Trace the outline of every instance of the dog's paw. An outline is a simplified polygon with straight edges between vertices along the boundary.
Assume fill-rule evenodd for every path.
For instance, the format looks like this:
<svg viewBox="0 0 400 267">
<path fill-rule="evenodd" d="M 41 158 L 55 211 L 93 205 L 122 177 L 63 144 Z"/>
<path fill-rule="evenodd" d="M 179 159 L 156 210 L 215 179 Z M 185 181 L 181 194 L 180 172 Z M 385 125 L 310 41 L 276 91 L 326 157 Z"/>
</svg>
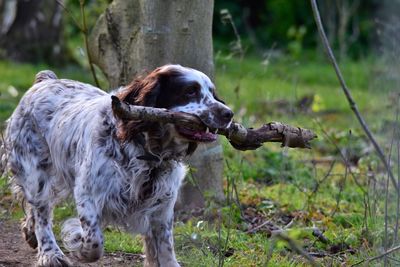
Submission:
<svg viewBox="0 0 400 267">
<path fill-rule="evenodd" d="M 51 253 L 53 254 L 45 254 L 39 255 L 37 263 L 35 266 L 36 267 L 71 267 L 73 266 L 71 262 L 65 255 L 61 254 L 57 254 Z"/>
</svg>

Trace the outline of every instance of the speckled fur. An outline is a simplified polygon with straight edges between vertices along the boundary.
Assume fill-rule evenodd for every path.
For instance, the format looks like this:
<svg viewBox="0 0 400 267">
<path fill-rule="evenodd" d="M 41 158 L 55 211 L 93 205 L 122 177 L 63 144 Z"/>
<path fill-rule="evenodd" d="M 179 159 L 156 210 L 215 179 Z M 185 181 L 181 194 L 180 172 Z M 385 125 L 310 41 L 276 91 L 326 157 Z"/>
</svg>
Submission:
<svg viewBox="0 0 400 267">
<path fill-rule="evenodd" d="M 82 262 L 90 262 L 98 260 L 103 254 L 103 238 L 101 226 L 108 223 L 121 225 L 130 232 L 144 235 L 146 256 L 145 266 L 179 266 L 175 258 L 172 230 L 174 205 L 180 185 L 186 173 L 186 167 L 181 163 L 189 144 L 187 140 L 177 137 L 172 125 L 163 125 L 163 132 L 168 133 L 169 139 L 162 136 L 152 136 L 151 132 L 142 133 L 143 141 L 121 141 L 117 136 L 119 121 L 112 112 L 110 95 L 91 85 L 69 80 L 58 79 L 52 71 L 44 71 L 37 74 L 35 83 L 25 94 L 8 122 L 5 146 L 7 150 L 8 169 L 13 174 L 12 183 L 14 191 L 25 203 L 26 217 L 22 224 L 22 230 L 27 241 L 33 247 L 38 247 L 38 259 L 37 266 L 70 266 L 70 262 L 58 246 L 52 230 L 52 211 L 55 205 L 70 195 L 74 198 L 79 218 L 70 219 L 65 222 L 61 233 L 65 247 Z M 202 76 L 196 71 L 177 66 L 175 68 L 193 76 L 209 86 L 213 85 L 206 76 Z M 162 142 L 161 151 L 150 151 L 146 142 L 158 137 Z M 158 160 L 142 160 L 137 157 L 150 153 Z M 212 94 L 208 93 L 207 100 L 215 105 Z M 190 106 L 173 108 L 190 112 Z"/>
</svg>

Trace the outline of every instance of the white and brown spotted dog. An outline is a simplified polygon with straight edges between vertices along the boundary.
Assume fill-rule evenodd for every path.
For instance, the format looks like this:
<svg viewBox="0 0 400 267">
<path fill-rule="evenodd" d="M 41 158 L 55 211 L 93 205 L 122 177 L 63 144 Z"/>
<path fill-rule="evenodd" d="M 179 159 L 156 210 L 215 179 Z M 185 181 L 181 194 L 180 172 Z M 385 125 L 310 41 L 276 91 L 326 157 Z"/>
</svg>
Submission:
<svg viewBox="0 0 400 267">
<path fill-rule="evenodd" d="M 204 131 L 196 131 L 174 125 L 121 119 L 113 113 L 110 94 L 90 85 L 70 80 L 58 79 L 52 71 L 44 71 L 37 74 L 35 83 L 23 97 L 8 122 L 6 133 L 6 143 L 8 166 L 13 175 L 12 182 L 15 191 L 25 202 L 26 216 L 22 224 L 22 231 L 26 240 L 32 248 L 38 248 L 38 266 L 70 266 L 70 262 L 58 246 L 52 230 L 52 212 L 55 205 L 72 194 L 76 204 L 78 218 L 69 219 L 63 225 L 61 234 L 65 248 L 82 262 L 94 262 L 102 256 L 104 242 L 101 227 L 108 223 L 120 225 L 130 232 L 143 234 L 146 257 L 145 266 L 178 266 L 173 247 L 173 208 L 181 182 L 187 171 L 181 159 L 193 152 L 198 142 L 211 142 L 217 138 L 212 129 L 225 128 L 230 124 L 234 113 L 215 96 L 215 87 L 206 75 L 196 70 L 176 65 L 166 65 L 120 89 L 113 94 L 126 103 L 186 112 L 197 115 L 204 124 Z"/>
</svg>

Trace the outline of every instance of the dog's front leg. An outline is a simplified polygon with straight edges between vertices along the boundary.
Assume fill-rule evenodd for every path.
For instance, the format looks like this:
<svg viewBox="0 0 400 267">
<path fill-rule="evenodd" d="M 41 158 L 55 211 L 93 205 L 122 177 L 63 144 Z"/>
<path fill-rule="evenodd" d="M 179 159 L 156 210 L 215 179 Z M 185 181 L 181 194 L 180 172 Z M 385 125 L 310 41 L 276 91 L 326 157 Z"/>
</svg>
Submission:
<svg viewBox="0 0 400 267">
<path fill-rule="evenodd" d="M 177 261 L 175 255 L 173 241 L 173 203 L 171 207 L 167 208 L 167 211 L 160 214 L 155 213 L 150 221 L 151 224 L 150 229 L 144 236 L 145 250 L 146 257 L 144 265 L 146 267 L 178 267 L 180 266 Z"/>
</svg>

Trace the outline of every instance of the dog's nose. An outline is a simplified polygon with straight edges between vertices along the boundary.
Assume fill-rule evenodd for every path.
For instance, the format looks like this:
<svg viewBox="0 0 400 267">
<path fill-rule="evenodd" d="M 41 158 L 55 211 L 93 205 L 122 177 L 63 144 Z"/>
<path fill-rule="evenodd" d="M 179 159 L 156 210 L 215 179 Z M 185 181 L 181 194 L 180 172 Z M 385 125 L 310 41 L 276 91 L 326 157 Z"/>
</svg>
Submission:
<svg viewBox="0 0 400 267">
<path fill-rule="evenodd" d="M 228 109 L 224 109 L 222 112 L 222 116 L 226 121 L 230 121 L 233 118 L 234 114 L 232 110 Z"/>
</svg>

